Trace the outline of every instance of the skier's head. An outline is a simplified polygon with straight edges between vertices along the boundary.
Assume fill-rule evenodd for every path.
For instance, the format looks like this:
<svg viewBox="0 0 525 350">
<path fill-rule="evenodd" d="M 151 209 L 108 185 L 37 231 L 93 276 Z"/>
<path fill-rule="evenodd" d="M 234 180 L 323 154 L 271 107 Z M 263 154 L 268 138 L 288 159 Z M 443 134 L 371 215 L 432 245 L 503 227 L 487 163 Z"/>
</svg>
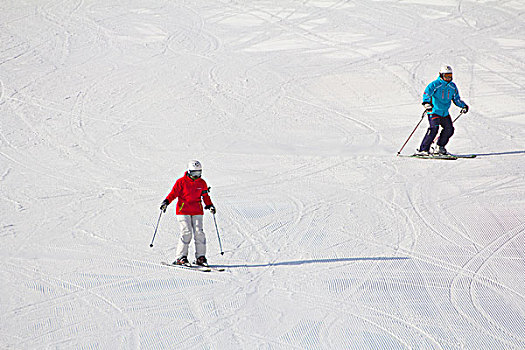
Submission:
<svg viewBox="0 0 525 350">
<path fill-rule="evenodd" d="M 445 66 L 442 66 L 439 72 L 439 75 L 441 79 L 448 82 L 452 81 L 453 76 L 453 72 L 451 66 L 447 65 L 443 65 Z"/>
<path fill-rule="evenodd" d="M 187 172 L 190 177 L 194 179 L 200 178 L 202 173 L 202 167 L 201 163 L 197 160 L 191 160 L 188 165 L 188 168 Z"/>
</svg>

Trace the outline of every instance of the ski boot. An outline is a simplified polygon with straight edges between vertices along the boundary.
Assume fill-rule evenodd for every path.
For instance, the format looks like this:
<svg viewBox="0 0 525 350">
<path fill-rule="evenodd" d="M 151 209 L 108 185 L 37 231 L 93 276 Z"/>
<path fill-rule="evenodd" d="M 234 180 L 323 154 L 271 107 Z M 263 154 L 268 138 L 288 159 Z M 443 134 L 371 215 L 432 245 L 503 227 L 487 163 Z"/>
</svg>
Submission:
<svg viewBox="0 0 525 350">
<path fill-rule="evenodd" d="M 449 153 L 444 146 L 438 146 L 438 148 L 436 152 L 436 154 L 441 155 L 449 155 Z"/>
<path fill-rule="evenodd" d="M 207 260 L 205 256 L 201 256 L 199 257 L 198 257 L 195 263 L 200 266 L 203 266 L 208 267 L 208 265 Z"/>
<path fill-rule="evenodd" d="M 428 151 L 421 150 L 417 149 L 415 154 L 413 155 L 416 156 L 422 156 L 426 157 L 430 155 Z"/>
<path fill-rule="evenodd" d="M 186 256 L 183 256 L 179 258 L 172 264 L 177 265 L 182 265 L 189 266 L 190 264 Z"/>
</svg>

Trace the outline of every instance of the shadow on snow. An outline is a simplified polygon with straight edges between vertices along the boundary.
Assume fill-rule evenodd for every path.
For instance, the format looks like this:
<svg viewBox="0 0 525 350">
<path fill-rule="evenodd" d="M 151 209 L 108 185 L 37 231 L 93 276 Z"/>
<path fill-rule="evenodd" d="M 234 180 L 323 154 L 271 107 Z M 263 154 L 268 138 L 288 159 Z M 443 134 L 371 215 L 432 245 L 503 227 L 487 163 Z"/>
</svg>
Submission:
<svg viewBox="0 0 525 350">
<path fill-rule="evenodd" d="M 508 155 L 521 154 L 525 154 L 525 151 L 510 151 L 508 152 L 501 152 L 491 153 L 479 154 L 473 153 L 477 156 L 491 156 Z"/>
<path fill-rule="evenodd" d="M 290 261 L 275 262 L 271 263 L 251 264 L 224 265 L 214 265 L 214 266 L 227 268 L 256 267 L 286 266 L 296 266 L 308 264 L 317 264 L 332 263 L 345 262 L 368 261 L 389 261 L 404 260 L 411 259 L 408 257 L 357 257 L 353 258 L 343 258 L 321 259 L 302 260 Z"/>
</svg>

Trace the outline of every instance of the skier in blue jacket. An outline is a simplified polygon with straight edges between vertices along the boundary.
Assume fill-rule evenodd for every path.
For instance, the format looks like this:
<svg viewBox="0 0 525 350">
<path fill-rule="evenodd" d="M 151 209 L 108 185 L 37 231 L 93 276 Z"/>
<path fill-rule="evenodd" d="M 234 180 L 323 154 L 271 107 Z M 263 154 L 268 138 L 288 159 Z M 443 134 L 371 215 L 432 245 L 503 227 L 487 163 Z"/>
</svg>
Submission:
<svg viewBox="0 0 525 350">
<path fill-rule="evenodd" d="M 452 68 L 449 66 L 442 66 L 439 72 L 439 78 L 429 84 L 426 88 L 423 95 L 423 106 L 425 107 L 429 120 L 430 125 L 418 151 L 417 155 L 428 155 L 430 147 L 438 132 L 440 126 L 443 128 L 437 142 L 438 150 L 434 153 L 447 155 L 448 153 L 445 147 L 454 133 L 454 129 L 452 120 L 449 114 L 449 110 L 452 101 L 457 106 L 462 108 L 461 113 L 468 113 L 469 107 L 465 102 L 461 100 L 457 86 L 452 81 Z"/>
</svg>

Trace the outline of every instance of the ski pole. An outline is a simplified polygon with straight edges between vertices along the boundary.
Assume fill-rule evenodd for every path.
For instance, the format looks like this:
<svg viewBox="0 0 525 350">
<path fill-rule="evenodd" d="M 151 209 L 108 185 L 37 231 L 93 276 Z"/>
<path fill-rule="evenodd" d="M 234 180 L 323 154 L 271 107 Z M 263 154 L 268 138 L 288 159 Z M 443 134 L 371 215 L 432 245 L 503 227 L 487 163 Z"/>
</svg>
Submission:
<svg viewBox="0 0 525 350">
<path fill-rule="evenodd" d="M 410 135 L 401 148 L 397 153 L 397 156 L 399 156 L 401 152 L 404 148 L 417 129 L 421 123 L 426 113 L 426 110 L 425 110 L 422 115 L 420 120 Z"/>
<path fill-rule="evenodd" d="M 153 243 L 155 239 L 157 231 L 161 217 L 161 216 L 163 212 L 161 209 L 160 213 L 155 229 L 155 230 L 152 240 L 150 244 L 150 247 L 153 247 Z"/>
<path fill-rule="evenodd" d="M 221 256 L 222 255 L 224 255 L 224 252 L 222 248 L 222 245 L 220 237 L 219 232 L 217 225 L 216 219 L 215 217 L 215 213 L 213 213 L 213 217 L 215 225 L 218 238 L 219 245 L 221 253 L 220 251 Z"/>
<path fill-rule="evenodd" d="M 463 110 L 461 110 L 459 115 L 454 119 L 452 123 L 456 122 L 461 116 L 463 114 L 464 114 Z"/>
</svg>

